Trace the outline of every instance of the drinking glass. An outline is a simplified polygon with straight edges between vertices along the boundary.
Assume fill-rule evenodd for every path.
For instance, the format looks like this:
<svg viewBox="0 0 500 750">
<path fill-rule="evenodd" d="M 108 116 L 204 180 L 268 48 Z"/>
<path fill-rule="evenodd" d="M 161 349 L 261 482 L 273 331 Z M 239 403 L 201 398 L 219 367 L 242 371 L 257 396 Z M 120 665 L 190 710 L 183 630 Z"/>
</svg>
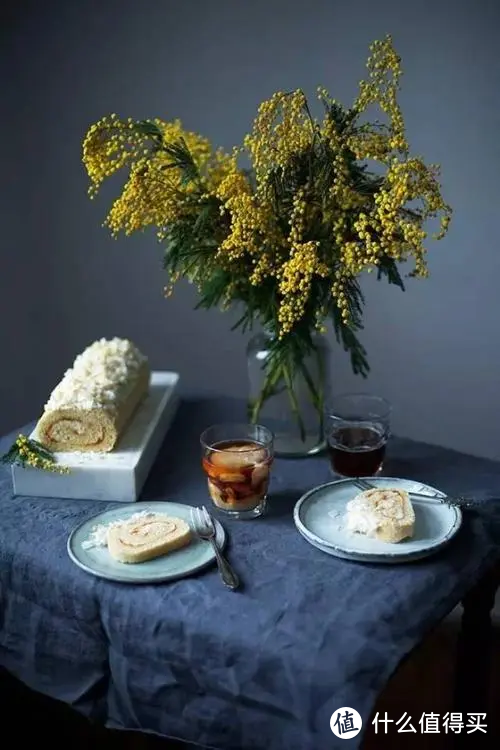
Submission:
<svg viewBox="0 0 500 750">
<path fill-rule="evenodd" d="M 223 424 L 211 426 L 204 431 L 200 438 L 202 449 L 202 464 L 207 477 L 209 494 L 216 508 L 234 519 L 247 519 L 259 517 L 265 512 L 271 465 L 273 461 L 273 433 L 264 426 L 248 424 Z"/>
<path fill-rule="evenodd" d="M 328 406 L 325 423 L 328 449 L 331 465 L 334 472 L 342 477 L 361 477 L 373 476 L 381 472 L 386 452 L 386 445 L 390 435 L 391 404 L 379 395 L 351 393 L 337 396 L 332 399 Z"/>
</svg>

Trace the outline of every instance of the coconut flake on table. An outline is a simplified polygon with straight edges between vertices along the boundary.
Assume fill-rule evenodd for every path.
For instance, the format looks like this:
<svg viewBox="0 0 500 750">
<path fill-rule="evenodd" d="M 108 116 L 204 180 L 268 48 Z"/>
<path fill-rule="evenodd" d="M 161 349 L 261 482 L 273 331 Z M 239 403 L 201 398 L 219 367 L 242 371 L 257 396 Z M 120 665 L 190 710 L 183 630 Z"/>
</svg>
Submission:
<svg viewBox="0 0 500 750">
<path fill-rule="evenodd" d="M 107 547 L 107 537 L 109 528 L 114 528 L 128 524 L 132 524 L 139 520 L 151 517 L 155 515 L 154 513 L 146 511 L 141 511 L 125 519 L 115 521 L 105 524 L 99 524 L 93 527 L 87 540 L 84 540 L 81 545 L 83 549 L 87 549 Z"/>
</svg>

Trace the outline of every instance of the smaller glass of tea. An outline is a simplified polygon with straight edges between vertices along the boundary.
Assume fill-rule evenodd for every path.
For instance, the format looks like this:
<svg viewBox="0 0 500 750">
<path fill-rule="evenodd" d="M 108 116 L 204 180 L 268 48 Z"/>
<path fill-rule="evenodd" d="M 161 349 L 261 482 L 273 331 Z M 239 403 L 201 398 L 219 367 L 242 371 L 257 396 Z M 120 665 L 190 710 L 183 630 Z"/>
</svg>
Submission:
<svg viewBox="0 0 500 750">
<path fill-rule="evenodd" d="M 391 404 L 385 399 L 377 395 L 352 393 L 340 395 L 332 399 L 328 406 L 325 423 L 330 460 L 333 471 L 342 477 L 353 477 L 374 476 L 382 470 L 386 451 L 386 445 L 390 435 Z"/>
<path fill-rule="evenodd" d="M 209 427 L 202 434 L 200 438 L 202 449 L 202 464 L 207 477 L 209 494 L 214 504 L 219 510 L 236 519 L 247 519 L 259 517 L 265 512 L 271 465 L 273 460 L 273 433 L 262 425 L 240 424 L 222 424 Z"/>
</svg>

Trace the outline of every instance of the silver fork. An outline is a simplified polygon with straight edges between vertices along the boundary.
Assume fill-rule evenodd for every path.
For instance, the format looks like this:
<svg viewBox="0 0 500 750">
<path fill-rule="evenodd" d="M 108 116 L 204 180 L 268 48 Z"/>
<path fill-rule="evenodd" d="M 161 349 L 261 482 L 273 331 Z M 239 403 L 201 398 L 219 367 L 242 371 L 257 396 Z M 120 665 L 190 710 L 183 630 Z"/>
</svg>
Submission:
<svg viewBox="0 0 500 750">
<path fill-rule="evenodd" d="M 423 493 L 410 491 L 409 493 L 410 497 L 420 501 L 434 504 L 437 502 L 465 509 L 471 509 L 480 507 L 480 502 L 476 501 L 471 498 L 459 497 L 454 497 L 444 496 L 436 493 L 432 494 L 428 493 Z M 377 488 L 377 485 L 362 478 L 356 478 L 352 480 L 354 485 L 363 490 L 368 490 Z"/>
<path fill-rule="evenodd" d="M 227 587 L 233 590 L 237 589 L 240 584 L 239 578 L 217 545 L 215 527 L 212 519 L 204 505 L 200 508 L 191 508 L 191 514 L 192 526 L 195 533 L 200 539 L 210 542 L 213 547 L 218 567 L 222 580 Z"/>
</svg>

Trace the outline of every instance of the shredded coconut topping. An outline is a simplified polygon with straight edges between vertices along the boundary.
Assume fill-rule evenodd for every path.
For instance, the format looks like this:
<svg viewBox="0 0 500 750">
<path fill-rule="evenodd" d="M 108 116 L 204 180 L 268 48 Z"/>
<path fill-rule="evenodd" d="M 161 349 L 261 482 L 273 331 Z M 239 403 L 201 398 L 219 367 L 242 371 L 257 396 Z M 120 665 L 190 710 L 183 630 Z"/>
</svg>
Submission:
<svg viewBox="0 0 500 750">
<path fill-rule="evenodd" d="M 45 407 L 45 411 L 68 407 L 83 409 L 103 408 L 114 410 L 131 383 L 137 376 L 139 369 L 148 360 L 131 341 L 115 337 L 111 340 L 101 339 L 93 343 L 77 356 L 71 369 L 67 370 L 62 379 L 53 391 Z"/>
<path fill-rule="evenodd" d="M 346 504 L 346 527 L 348 531 L 371 535 L 377 531 L 384 520 L 402 521 L 405 515 L 405 511 L 403 505 L 404 491 L 390 488 L 391 489 L 373 489 L 361 493 Z"/>
<path fill-rule="evenodd" d="M 374 489 L 363 492 L 347 503 L 347 511 L 359 513 L 376 518 L 389 518 L 395 520 L 399 520 L 403 518 L 405 514 L 403 503 L 405 493 L 398 489 Z"/>
</svg>

